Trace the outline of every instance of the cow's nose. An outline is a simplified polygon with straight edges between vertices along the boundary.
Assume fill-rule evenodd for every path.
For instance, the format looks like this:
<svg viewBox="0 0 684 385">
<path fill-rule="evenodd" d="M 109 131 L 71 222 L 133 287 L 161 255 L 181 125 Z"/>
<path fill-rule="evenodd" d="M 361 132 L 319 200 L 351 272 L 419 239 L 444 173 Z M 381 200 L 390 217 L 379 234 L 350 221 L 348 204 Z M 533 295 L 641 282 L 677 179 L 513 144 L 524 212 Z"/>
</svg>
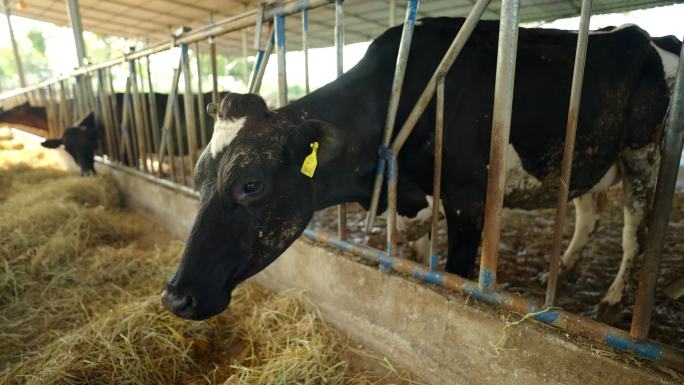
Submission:
<svg viewBox="0 0 684 385">
<path fill-rule="evenodd" d="M 196 299 L 190 294 L 179 293 L 173 286 L 168 285 L 162 294 L 162 303 L 166 309 L 178 316 L 186 319 L 193 318 L 197 305 Z"/>
</svg>

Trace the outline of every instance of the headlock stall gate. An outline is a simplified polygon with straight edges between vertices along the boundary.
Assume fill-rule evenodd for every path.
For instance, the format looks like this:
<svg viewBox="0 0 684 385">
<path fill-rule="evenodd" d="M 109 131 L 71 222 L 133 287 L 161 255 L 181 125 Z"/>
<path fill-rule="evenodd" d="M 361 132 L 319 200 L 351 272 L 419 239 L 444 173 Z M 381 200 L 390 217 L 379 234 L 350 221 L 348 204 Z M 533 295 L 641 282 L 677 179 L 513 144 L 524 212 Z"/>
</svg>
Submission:
<svg viewBox="0 0 684 385">
<path fill-rule="evenodd" d="M 577 43 L 557 203 L 557 208 L 545 303 L 539 304 L 518 295 L 498 290 L 496 280 L 505 179 L 505 156 L 510 132 L 519 19 L 520 0 L 502 0 L 501 7 L 493 117 L 480 273 L 478 283 L 437 269 L 436 236 L 432 236 L 427 266 L 397 256 L 397 155 L 435 94 L 436 114 L 433 191 L 439 192 L 441 183 L 445 77 L 491 1 L 477 0 L 400 130 L 393 133 L 418 8 L 420 0 L 408 0 L 385 125 L 366 225 L 366 230 L 372 229 L 383 183 L 386 177 L 388 210 L 386 252 L 346 241 L 345 205 L 338 206 L 338 236 L 311 229 L 304 230 L 306 237 L 378 263 L 381 269 L 406 274 L 521 314 L 533 313 L 536 320 L 644 358 L 684 371 L 684 352 L 671 346 L 648 339 L 655 289 L 667 225 L 672 205 L 684 134 L 684 50 L 681 54 L 666 126 L 657 183 L 630 332 L 573 314 L 554 307 L 558 278 L 563 224 L 567 208 L 569 184 L 592 8 L 592 0 L 583 0 Z M 285 62 L 285 17 L 301 12 L 306 93 L 309 91 L 307 50 L 309 46 L 308 11 L 332 3 L 335 8 L 335 40 L 338 76 L 342 74 L 342 58 L 344 37 L 342 0 L 309 0 L 266 6 L 193 30 L 181 27 L 170 42 L 159 43 L 105 62 L 81 67 L 68 75 L 11 93 L 0 101 L 4 106 L 26 102 L 47 107 L 50 137 L 58 137 L 76 118 L 92 111 L 105 129 L 99 161 L 193 196 L 198 194 L 190 187 L 189 180 L 199 152 L 208 142 L 202 85 L 193 93 L 189 46 L 206 40 L 210 49 L 213 82 L 211 100 L 218 103 L 218 91 L 215 36 L 255 26 L 256 59 L 249 83 L 249 92 L 258 94 L 269 57 L 275 48 L 278 67 L 278 103 L 282 108 L 288 101 Z M 150 71 L 150 56 L 180 46 L 180 53 L 160 128 L 156 118 L 158 111 Z M 126 91 L 122 101 L 116 100 L 111 71 L 113 66 L 128 64 Z M 437 234 L 440 194 L 434 193 L 431 232 Z M 183 109 L 179 104 L 179 81 L 182 74 L 184 81 Z M 123 103 L 121 118 L 117 114 L 119 102 Z M 198 59 L 197 74 L 201 72 Z M 266 39 L 261 38 L 266 28 Z"/>
</svg>

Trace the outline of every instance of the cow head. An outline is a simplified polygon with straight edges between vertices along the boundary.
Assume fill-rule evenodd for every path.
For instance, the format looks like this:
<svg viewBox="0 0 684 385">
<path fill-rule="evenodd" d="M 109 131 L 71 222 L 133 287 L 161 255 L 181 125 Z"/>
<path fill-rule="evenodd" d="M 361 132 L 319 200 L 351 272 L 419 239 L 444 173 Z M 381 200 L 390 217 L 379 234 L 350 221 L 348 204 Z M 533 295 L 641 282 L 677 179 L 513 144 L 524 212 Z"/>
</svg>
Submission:
<svg viewBox="0 0 684 385">
<path fill-rule="evenodd" d="M 68 154 L 72 157 L 75 162 L 80 168 L 81 175 L 95 174 L 94 163 L 94 156 L 97 145 L 97 129 L 91 126 L 85 126 L 81 127 L 72 127 L 66 128 L 62 137 L 58 139 L 48 139 L 41 143 L 42 146 L 48 148 L 56 148 L 63 145 Z"/>
<path fill-rule="evenodd" d="M 169 280 L 162 295 L 162 302 L 167 309 L 183 318 L 199 320 L 218 314 L 228 306 L 232 290 L 240 283 L 269 265 L 298 238 L 311 218 L 316 207 L 315 180 L 338 153 L 341 145 L 335 140 L 331 126 L 321 121 L 307 120 L 296 123 L 289 121 L 278 112 L 270 111 L 261 97 L 251 94 L 228 94 L 219 106 L 209 104 L 208 112 L 216 116 L 212 139 L 200 157 L 195 169 L 194 180 L 195 186 L 200 192 L 200 207 L 176 272 Z M 310 145 L 314 142 L 319 142 L 317 171 L 311 179 L 300 172 L 303 160 L 312 152 Z"/>
</svg>

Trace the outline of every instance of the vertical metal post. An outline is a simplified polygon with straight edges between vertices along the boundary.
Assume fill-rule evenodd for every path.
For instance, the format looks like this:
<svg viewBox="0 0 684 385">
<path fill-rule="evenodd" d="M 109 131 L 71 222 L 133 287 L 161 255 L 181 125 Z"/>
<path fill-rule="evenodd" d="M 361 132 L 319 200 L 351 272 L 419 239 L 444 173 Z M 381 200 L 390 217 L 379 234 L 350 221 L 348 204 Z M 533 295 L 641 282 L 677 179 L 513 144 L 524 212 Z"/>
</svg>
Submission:
<svg viewBox="0 0 684 385">
<path fill-rule="evenodd" d="M 388 23 L 389 21 L 389 27 L 391 27 L 395 26 L 396 22 L 396 0 L 389 0 L 389 18 Z M 410 3 L 408 6 L 410 7 Z"/>
<path fill-rule="evenodd" d="M 9 34 L 12 46 L 15 64 L 19 80 L 20 85 L 22 88 L 27 86 L 24 70 L 20 54 L 19 53 L 13 29 L 11 22 L 11 13 L 9 5 L 8 0 L 3 0 L 4 12 L 6 17 L 6 21 L 8 26 Z"/>
<path fill-rule="evenodd" d="M 565 141 L 561 171 L 554 228 L 553 244 L 549 268 L 545 305 L 549 307 L 554 306 L 558 277 L 563 229 L 567 208 L 576 132 L 578 121 L 584 71 L 592 6 L 592 0 L 582 0 L 581 14 L 574 66 Z"/>
<path fill-rule="evenodd" d="M 261 48 L 261 37 L 263 24 L 264 6 L 260 2 L 257 9 L 256 23 L 255 28 L 254 49 L 260 52 Z"/>
<path fill-rule="evenodd" d="M 275 26 L 275 38 L 278 68 L 278 107 L 282 107 L 287 104 L 288 98 L 286 71 L 286 54 L 285 31 L 285 23 L 284 16 L 280 15 L 276 15 L 274 18 Z"/>
<path fill-rule="evenodd" d="M 437 245 L 439 218 L 440 209 L 441 189 L 442 155 L 443 132 L 444 120 L 444 105 L 445 83 L 445 78 L 443 77 L 437 81 L 436 96 L 436 119 L 435 136 L 434 159 L 433 194 L 433 205 L 431 223 L 431 235 L 428 266 L 432 270 L 436 270 L 438 263 Z"/>
<path fill-rule="evenodd" d="M 120 120 L 118 112 L 118 104 L 115 89 L 113 83 L 113 77 L 111 67 L 106 69 L 106 73 L 109 80 L 105 79 L 108 84 L 110 91 L 111 104 L 113 113 L 114 124 L 117 129 L 114 130 L 115 138 L 115 142 L 120 143 L 122 139 L 119 134 Z M 117 157 L 120 161 L 122 160 L 121 156 Z"/>
<path fill-rule="evenodd" d="M 137 71 L 140 88 L 139 98 L 142 112 L 144 127 L 143 135 L 145 139 L 146 159 L 146 164 L 148 164 L 149 172 L 153 174 L 154 170 L 153 159 L 152 155 L 155 150 L 154 147 L 154 140 L 153 136 L 150 116 L 149 99 L 146 95 L 145 88 L 146 84 L 145 79 L 147 72 L 143 71 L 142 58 L 137 60 Z"/>
<path fill-rule="evenodd" d="M 243 82 L 245 85 L 245 87 L 249 87 L 249 78 L 248 63 L 247 59 L 248 55 L 248 43 L 247 30 L 243 28 L 241 32 L 242 36 L 242 67 L 243 71 L 242 72 Z"/>
<path fill-rule="evenodd" d="M 336 55 L 337 77 L 339 78 L 344 72 L 343 66 L 344 62 L 343 58 L 344 42 L 344 15 L 343 0 L 335 0 L 335 39 Z M 338 206 L 338 236 L 340 240 L 345 240 L 347 236 L 347 224 L 346 205 L 343 203 Z"/>
<path fill-rule="evenodd" d="M 146 147 L 145 134 L 145 126 L 138 85 L 138 80 L 135 60 L 131 60 L 128 62 L 129 66 L 129 79 L 131 90 L 131 94 L 126 96 L 131 98 L 133 108 L 132 111 L 133 131 L 137 147 L 138 161 L 142 162 L 141 171 L 148 172 L 147 165 Z"/>
<path fill-rule="evenodd" d="M 501 7 L 501 20 L 500 24 L 493 112 L 487 189 L 479 282 L 480 290 L 487 291 L 492 290 L 496 285 L 496 272 L 498 262 L 501 220 L 506 172 L 505 155 L 509 141 L 513 96 L 518 34 L 520 0 L 502 0 Z"/>
<path fill-rule="evenodd" d="M 416 16 L 419 5 L 419 0 L 408 0 L 406 15 L 396 61 L 392 86 L 385 124 L 382 145 L 387 146 L 391 138 L 394 127 L 405 74 Z M 373 226 L 375 217 L 377 210 L 383 179 L 385 167 L 385 160 L 381 155 L 378 159 L 370 206 L 366 220 L 366 231 L 370 232 Z"/>
<path fill-rule="evenodd" d="M 182 126 L 180 112 L 180 108 L 179 103 L 173 103 L 173 114 L 175 122 L 175 131 L 176 135 L 177 147 L 172 146 L 172 161 L 175 149 L 178 149 L 178 155 L 180 170 L 180 174 L 181 180 L 183 185 L 188 185 L 188 180 L 186 176 L 186 164 L 185 157 L 183 153 L 184 146 L 184 142 L 182 132 Z M 184 99 L 187 99 L 187 96 L 184 96 Z"/>
<path fill-rule="evenodd" d="M 202 86 L 202 75 L 200 55 L 199 43 L 195 43 L 195 55 L 197 67 L 198 85 L 197 103 L 200 134 L 201 147 L 204 148 L 207 144 L 207 130 L 205 118 L 205 107 L 203 91 Z M 246 34 L 245 37 L 244 44 L 244 48 L 246 51 Z"/>
<path fill-rule="evenodd" d="M 309 45 L 308 10 L 304 9 L 302 12 L 302 47 L 304 58 L 304 64 L 305 86 L 305 94 L 310 94 L 309 73 L 309 60 L 308 53 Z"/>
<path fill-rule="evenodd" d="M 172 140 L 175 120 L 175 116 L 174 112 L 178 103 L 177 99 L 178 87 L 181 71 L 181 64 L 180 59 L 178 64 L 174 71 L 173 79 L 167 101 L 162 127 L 162 133 L 160 141 L 160 146 L 158 154 L 158 159 L 159 167 L 158 171 L 161 176 L 161 168 L 164 160 L 164 156 L 168 155 L 171 174 L 171 179 L 175 182 L 177 182 L 173 145 Z"/>
<path fill-rule="evenodd" d="M 190 163 L 193 168 L 197 160 L 197 140 L 195 122 L 195 109 L 192 90 L 192 76 L 190 70 L 189 56 L 187 44 L 181 44 L 181 51 L 182 69 L 185 86 L 184 101 L 184 106 L 187 138 L 189 153 Z"/>
<path fill-rule="evenodd" d="M 110 159 L 117 159 L 116 154 L 113 132 L 113 119 L 109 101 L 106 91 L 104 77 L 103 73 L 104 69 L 98 69 L 97 72 L 98 94 L 99 103 L 102 110 L 102 120 L 105 130 L 105 141 L 107 148 L 107 154 Z"/>
<path fill-rule="evenodd" d="M 266 46 L 265 50 L 258 50 L 254 68 L 250 82 L 249 92 L 251 93 L 258 94 L 260 89 L 262 80 L 270 57 L 273 51 L 275 43 L 275 32 L 273 29 L 273 24 L 271 24 L 270 27 L 269 39 Z"/>
<path fill-rule="evenodd" d="M 218 90 L 218 80 L 217 69 L 216 48 L 215 37 L 211 36 L 208 40 L 210 48 L 211 63 L 212 79 L 212 103 L 218 103 L 218 97 L 219 99 Z"/>
<path fill-rule="evenodd" d="M 83 39 L 83 30 L 82 28 L 80 10 L 78 0 L 67 0 L 67 10 L 70 23 L 74 36 L 74 38 L 79 68 L 85 64 L 86 51 L 85 46 Z"/>
<path fill-rule="evenodd" d="M 636 301 L 634 308 L 630 334 L 637 339 L 646 339 L 648 335 L 654 302 L 655 289 L 665 240 L 666 231 L 672 207 L 681 156 L 684 143 L 684 45 L 680 53 L 677 75 L 673 90 L 669 114 L 665 131 L 665 136 L 653 206 L 649 220 L 643 256 L 643 263 L 639 276 L 639 284 Z"/>
<path fill-rule="evenodd" d="M 150 121 L 151 123 L 150 128 L 152 131 L 152 141 L 154 152 L 159 158 L 160 140 L 160 131 L 158 115 L 158 109 L 156 96 L 153 85 L 151 72 L 151 63 L 150 56 L 146 56 L 146 66 L 148 86 L 149 93 L 148 94 L 148 101 L 150 113 Z M 161 164 L 157 163 L 157 172 L 159 175 Z"/>
</svg>

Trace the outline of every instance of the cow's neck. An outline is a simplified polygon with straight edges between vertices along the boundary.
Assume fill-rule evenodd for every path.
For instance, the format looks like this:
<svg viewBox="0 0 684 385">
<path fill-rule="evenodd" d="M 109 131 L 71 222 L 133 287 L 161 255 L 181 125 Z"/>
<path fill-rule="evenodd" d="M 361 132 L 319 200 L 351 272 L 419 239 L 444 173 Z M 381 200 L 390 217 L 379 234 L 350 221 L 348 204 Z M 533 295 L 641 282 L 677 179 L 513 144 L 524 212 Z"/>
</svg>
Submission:
<svg viewBox="0 0 684 385">
<path fill-rule="evenodd" d="M 306 119 L 318 119 L 331 124 L 336 131 L 335 136 L 344 139 L 343 149 L 333 162 L 329 162 L 328 167 L 320 169 L 312 180 L 316 202 L 316 210 L 345 202 L 358 202 L 365 206 L 368 204 L 377 157 L 377 151 L 380 141 L 382 124 L 377 122 L 373 111 L 378 110 L 366 108 L 367 103 L 371 102 L 368 94 L 358 95 L 359 90 L 351 86 L 359 79 L 351 79 L 349 83 L 340 80 L 296 101 L 278 111 L 296 124 Z"/>
</svg>

